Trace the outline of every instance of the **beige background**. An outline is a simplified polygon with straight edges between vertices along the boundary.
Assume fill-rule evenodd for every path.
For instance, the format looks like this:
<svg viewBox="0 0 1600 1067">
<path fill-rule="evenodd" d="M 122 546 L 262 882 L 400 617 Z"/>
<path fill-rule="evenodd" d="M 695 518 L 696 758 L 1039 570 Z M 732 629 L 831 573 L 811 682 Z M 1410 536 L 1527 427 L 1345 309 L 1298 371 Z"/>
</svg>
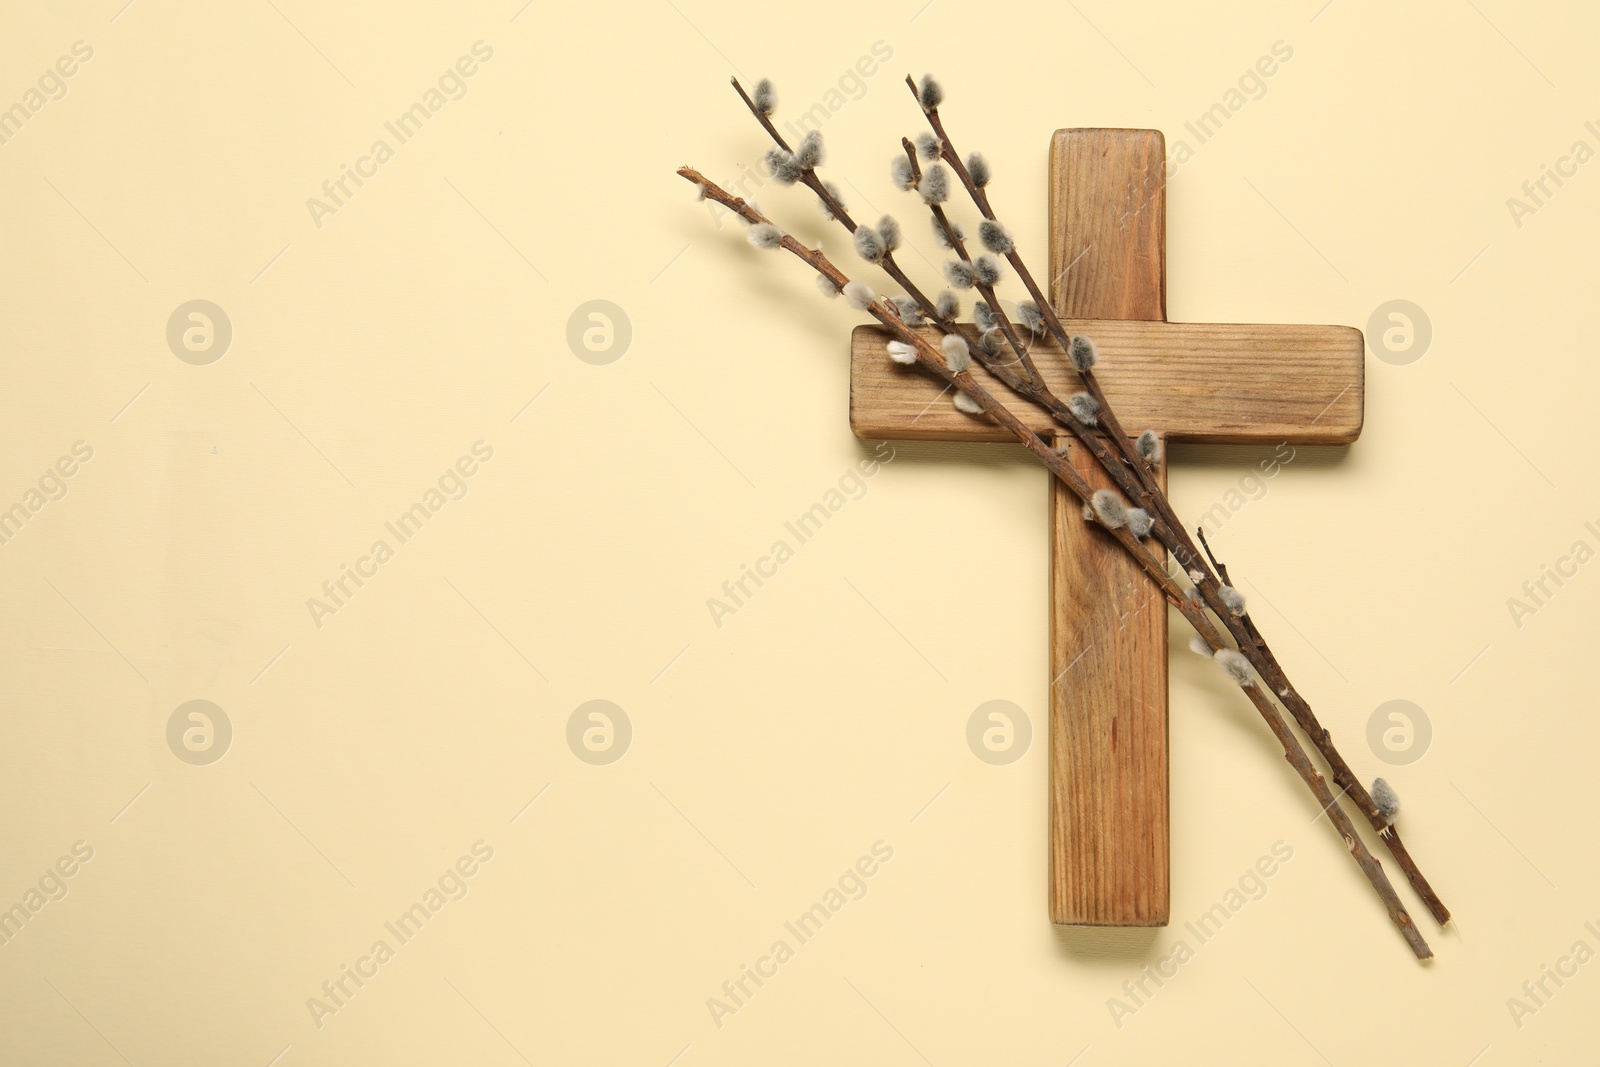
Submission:
<svg viewBox="0 0 1600 1067">
<path fill-rule="evenodd" d="M 1584 439 L 1599 381 L 1588 309 L 1600 176 L 1584 168 L 1519 228 L 1505 201 L 1593 132 L 1597 17 L 1587 5 L 1468 0 L 1126 5 L 813 4 L 472 2 L 401 9 L 259 0 L 221 5 L 107 1 L 8 8 L 0 32 L 0 106 L 11 106 L 80 39 L 94 54 L 0 151 L 4 204 L 0 506 L 15 504 L 81 439 L 95 454 L 0 552 L 5 739 L 0 751 L 0 907 L 20 902 L 80 840 L 94 854 L 0 951 L 0 1059 L 9 1064 L 1020 1063 L 1573 1063 L 1590 1061 L 1600 965 L 1587 966 L 1518 1027 L 1506 1001 L 1581 940 L 1597 950 L 1592 665 L 1600 568 L 1586 567 L 1518 629 L 1506 602 L 1600 523 L 1600 482 Z M 1433 323 L 1432 348 L 1409 366 L 1369 359 L 1367 433 L 1349 451 L 1304 451 L 1218 532 L 1217 547 L 1255 585 L 1257 617 L 1358 768 L 1398 784 L 1410 845 L 1460 919 L 1418 967 L 1246 704 L 1173 642 L 1173 927 L 1156 933 L 1062 933 L 1044 921 L 1045 479 L 1013 449 L 899 445 L 866 489 L 719 630 L 705 604 L 870 450 L 846 425 L 848 308 L 820 301 L 798 265 L 751 251 L 730 222 L 718 229 L 671 168 L 687 162 L 732 179 L 765 148 L 726 77 L 772 75 L 793 118 L 881 43 L 893 56 L 823 127 L 848 201 L 907 218 L 918 272 L 937 257 L 915 206 L 890 190 L 886 161 L 920 120 L 899 79 L 931 69 L 946 80 L 951 133 L 995 162 L 994 198 L 1036 265 L 1044 256 L 1045 149 L 1057 126 L 1156 126 L 1173 142 L 1280 39 L 1295 55 L 1171 180 L 1168 290 L 1172 319 L 1365 324 L 1384 301 L 1413 300 Z M 867 889 L 719 1028 L 706 1005 L 878 840 L 894 849 Z M 305 604 L 481 439 L 494 457 L 320 629 Z M 306 204 L 481 39 L 494 58 L 319 229 Z M 320 1028 L 307 1005 L 480 840 L 494 858 Z M 1120 1027 L 1108 1004 L 1281 839 L 1294 859 Z M 1223 502 L 1270 449 L 1179 449 L 1172 482 L 1183 515 Z M 1032 718 L 1033 746 L 1007 767 L 979 762 L 964 737 L 974 707 L 1010 699 Z M 1374 708 L 1400 698 L 1420 706 L 1435 734 L 1421 761 L 1391 769 L 1363 740 Z M 191 366 L 167 348 L 168 316 L 197 297 L 224 308 L 235 336 L 219 362 Z M 620 762 L 586 765 L 565 742 L 573 709 L 598 697 L 625 709 L 634 737 Z M 235 732 L 223 759 L 183 763 L 165 740 L 173 709 L 194 698 L 219 704 Z M 568 316 L 593 298 L 617 303 L 634 330 L 622 359 L 596 367 L 568 348 Z M 771 188 L 756 195 L 809 240 L 824 232 L 805 194 Z M 956 575 L 981 558 L 985 585 Z"/>
</svg>

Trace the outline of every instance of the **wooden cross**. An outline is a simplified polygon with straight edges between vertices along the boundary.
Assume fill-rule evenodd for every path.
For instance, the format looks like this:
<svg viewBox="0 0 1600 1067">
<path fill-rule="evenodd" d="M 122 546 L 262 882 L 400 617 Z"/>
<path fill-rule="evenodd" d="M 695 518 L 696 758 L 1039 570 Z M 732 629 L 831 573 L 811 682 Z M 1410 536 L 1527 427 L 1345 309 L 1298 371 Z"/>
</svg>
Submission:
<svg viewBox="0 0 1600 1067">
<path fill-rule="evenodd" d="M 1131 433 L 1153 427 L 1170 442 L 1347 444 L 1360 435 L 1363 407 L 1363 337 L 1355 328 L 1332 326 L 1179 324 L 1165 321 L 1165 138 L 1154 130 L 1074 129 L 1054 133 L 1049 188 L 1051 298 L 1068 331 L 1092 336 L 1103 351 L 1096 373 L 1123 426 Z M 1156 587 L 1097 525 L 1083 520 L 1080 503 L 1051 477 L 1051 610 L 1049 716 L 1049 912 L 1055 924 L 1159 927 L 1169 913 L 1167 609 Z M 1014 441 L 993 423 L 957 412 L 934 379 L 886 359 L 884 330 L 863 325 L 852 334 L 851 425 L 861 439 Z M 1041 372 L 1061 397 L 1075 390 L 1076 375 L 1060 349 L 1042 342 L 1032 350 Z M 1059 430 L 1044 414 L 975 367 L 985 386 L 1039 432 Z M 1085 448 L 1072 447 L 1073 462 L 1095 488 L 1112 485 Z"/>
</svg>

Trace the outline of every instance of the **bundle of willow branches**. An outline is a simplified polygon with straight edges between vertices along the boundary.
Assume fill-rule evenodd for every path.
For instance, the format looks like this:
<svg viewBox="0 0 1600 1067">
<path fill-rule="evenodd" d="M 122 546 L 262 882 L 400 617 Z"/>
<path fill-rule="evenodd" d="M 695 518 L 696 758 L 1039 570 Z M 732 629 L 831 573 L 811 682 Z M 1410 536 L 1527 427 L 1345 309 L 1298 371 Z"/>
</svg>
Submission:
<svg viewBox="0 0 1600 1067">
<path fill-rule="evenodd" d="M 771 122 L 777 101 L 771 82 L 763 80 L 749 94 L 736 78 L 732 86 L 774 143 L 765 160 L 773 178 L 785 185 L 801 184 L 814 193 L 824 214 L 848 230 L 859 257 L 883 270 L 904 293 L 882 298 L 863 282 L 846 275 L 821 249 L 804 246 L 744 198 L 734 196 L 689 166 L 677 170 L 705 198 L 727 207 L 747 224 L 746 237 L 756 248 L 788 250 L 812 269 L 822 292 L 872 316 L 892 335 L 884 355 L 898 363 L 917 366 L 947 382 L 957 409 L 1005 428 L 1083 503 L 1085 519 L 1102 525 L 1196 631 L 1190 646 L 1224 670 L 1259 712 L 1419 959 L 1433 956 L 1389 880 L 1341 803 L 1350 802 L 1379 836 L 1437 922 L 1446 925 L 1451 916 L 1413 861 L 1394 824 L 1400 806 L 1392 788 L 1381 777 L 1368 789 L 1358 780 L 1303 696 L 1295 688 L 1252 620 L 1245 602 L 1197 529 L 1199 547 L 1175 514 L 1156 476 L 1163 440 L 1153 428 L 1131 437 L 1122 427 L 1094 372 L 1100 354 L 1092 338 L 1068 334 L 1018 252 L 1016 239 L 998 219 L 987 194 L 993 171 L 982 155 L 959 155 L 939 115 L 944 92 L 932 77 L 906 78 L 929 127 L 914 143 L 904 138 L 890 169 L 897 186 L 916 193 L 927 208 L 938 243 L 952 253 L 942 270 L 949 287 L 931 299 L 894 260 L 903 238 L 899 222 L 887 215 L 871 227 L 853 221 L 834 184 L 818 176 L 824 155 L 822 136 L 814 129 L 792 147 Z M 1020 397 L 1044 411 L 1092 455 L 1117 488 L 1093 490 L 1057 448 L 1028 427 L 972 374 L 974 361 Z M 1029 349 L 1047 338 L 1067 354 L 1082 387 L 1062 398 L 1040 374 Z M 984 251 L 972 254 L 967 235 L 945 209 L 955 183 L 959 184 L 980 214 L 976 239 Z M 1029 294 L 1007 310 L 995 292 L 1007 265 Z M 975 346 L 957 323 L 961 301 L 955 290 L 974 290 Z M 1286 709 L 1327 763 L 1333 787 L 1314 764 L 1280 709 Z M 1175 575 L 1151 542 L 1160 545 L 1177 565 Z"/>
</svg>

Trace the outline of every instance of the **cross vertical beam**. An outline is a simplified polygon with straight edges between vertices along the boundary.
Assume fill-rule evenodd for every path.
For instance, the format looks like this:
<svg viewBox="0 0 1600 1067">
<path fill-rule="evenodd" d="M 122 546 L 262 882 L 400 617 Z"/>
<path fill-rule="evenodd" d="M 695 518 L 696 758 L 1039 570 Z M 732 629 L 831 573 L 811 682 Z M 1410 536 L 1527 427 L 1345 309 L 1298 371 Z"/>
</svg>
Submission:
<svg viewBox="0 0 1600 1067">
<path fill-rule="evenodd" d="M 1057 479 L 1050 479 L 1051 583 L 1049 757 L 1049 912 L 1053 923 L 1078 925 L 1165 926 L 1169 913 L 1169 784 L 1166 604 L 1153 583 L 1099 525 L 1083 521 L 1080 504 Z M 1079 129 L 1057 131 L 1052 142 L 1049 195 L 1051 299 L 1061 318 L 1165 321 L 1165 156 L 1163 135 L 1151 130 Z M 1072 463 L 1095 489 L 1114 484 L 1087 451 L 1074 444 Z"/>
</svg>

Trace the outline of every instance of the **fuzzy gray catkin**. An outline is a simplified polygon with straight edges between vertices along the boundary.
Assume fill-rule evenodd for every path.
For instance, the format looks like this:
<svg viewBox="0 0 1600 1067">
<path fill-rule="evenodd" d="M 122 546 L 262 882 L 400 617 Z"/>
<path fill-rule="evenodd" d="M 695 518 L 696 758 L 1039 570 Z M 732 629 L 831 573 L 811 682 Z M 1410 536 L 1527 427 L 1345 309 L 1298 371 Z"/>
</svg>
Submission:
<svg viewBox="0 0 1600 1067">
<path fill-rule="evenodd" d="M 1077 392 L 1070 395 L 1067 399 L 1068 407 L 1078 420 L 1088 426 L 1096 426 L 1098 421 L 1099 404 L 1092 395 L 1086 392 Z"/>
<path fill-rule="evenodd" d="M 768 150 L 765 161 L 773 178 L 782 184 L 795 184 L 804 173 L 792 154 L 778 148 Z"/>
<path fill-rule="evenodd" d="M 902 155 L 896 155 L 891 161 L 891 178 L 899 188 L 910 190 L 915 184 L 915 174 L 910 160 Z"/>
<path fill-rule="evenodd" d="M 897 311 L 902 321 L 909 325 L 916 326 L 925 325 L 925 319 L 920 305 L 913 298 L 905 296 L 897 296 L 890 299 Z"/>
<path fill-rule="evenodd" d="M 1153 527 L 1153 520 L 1151 515 L 1145 510 L 1141 508 L 1129 508 L 1128 513 L 1128 524 L 1130 532 L 1138 539 L 1143 540 L 1151 535 Z"/>
<path fill-rule="evenodd" d="M 850 281 L 843 287 L 843 293 L 848 304 L 857 310 L 865 310 L 872 305 L 876 298 L 872 289 L 860 281 Z"/>
<path fill-rule="evenodd" d="M 942 86 L 930 75 L 925 75 L 922 79 L 918 94 L 919 103 L 925 111 L 930 111 L 939 107 L 943 99 L 943 93 Z"/>
<path fill-rule="evenodd" d="M 1015 246 L 1014 240 L 1011 235 L 1001 224 L 996 221 L 985 219 L 980 222 L 978 231 L 980 239 L 986 249 L 998 255 L 1006 255 L 1013 251 Z"/>
<path fill-rule="evenodd" d="M 769 116 L 775 111 L 777 104 L 777 98 L 774 86 L 770 79 L 762 78 L 755 84 L 752 101 L 757 111 L 764 117 Z"/>
<path fill-rule="evenodd" d="M 940 164 L 934 164 L 925 171 L 918 190 L 925 202 L 929 204 L 942 204 L 949 198 L 949 184 L 948 171 Z"/>
<path fill-rule="evenodd" d="M 924 132 L 917 135 L 916 140 L 916 146 L 918 153 L 924 160 L 929 161 L 938 159 L 942 151 L 943 146 L 939 139 L 929 132 Z"/>
<path fill-rule="evenodd" d="M 887 250 L 883 241 L 877 231 L 867 226 L 859 226 L 853 236 L 854 245 L 857 252 L 863 259 L 873 263 L 878 263 L 883 259 Z"/>
<path fill-rule="evenodd" d="M 1141 433 L 1137 440 L 1136 447 L 1138 455 L 1148 464 L 1154 465 L 1161 459 L 1161 443 L 1159 437 L 1154 430 L 1148 429 Z"/>
<path fill-rule="evenodd" d="M 1128 509 L 1121 497 L 1112 489 L 1099 489 L 1092 495 L 1091 502 L 1095 513 L 1103 524 L 1110 529 L 1119 529 L 1128 523 Z"/>
<path fill-rule="evenodd" d="M 972 268 L 975 280 L 979 283 L 989 287 L 997 285 L 1001 279 L 1001 270 L 997 261 L 986 255 L 980 255 L 973 261 Z"/>
<path fill-rule="evenodd" d="M 841 210 L 845 210 L 847 206 L 836 185 L 830 181 L 823 180 L 822 185 L 824 190 L 833 203 Z M 835 217 L 834 210 L 829 201 L 819 197 L 818 205 L 827 220 L 833 221 Z"/>
<path fill-rule="evenodd" d="M 997 328 L 998 323 L 995 313 L 985 301 L 979 300 L 974 303 L 973 320 L 981 332 L 986 333 Z"/>
<path fill-rule="evenodd" d="M 1242 687 L 1254 685 L 1254 676 L 1248 660 L 1235 650 L 1224 648 L 1215 653 L 1214 659 L 1234 682 Z"/>
<path fill-rule="evenodd" d="M 941 351 L 950 370 L 954 373 L 959 373 L 968 369 L 971 363 L 969 346 L 964 338 L 957 334 L 947 334 L 941 340 L 940 345 Z"/>
<path fill-rule="evenodd" d="M 902 234 L 900 225 L 894 217 L 886 215 L 879 219 L 877 226 L 877 233 L 882 240 L 888 252 L 892 252 L 899 248 L 902 242 Z"/>
<path fill-rule="evenodd" d="M 954 289 L 971 289 L 974 284 L 974 272 L 972 266 L 964 260 L 951 260 L 944 263 L 943 270 L 947 280 Z"/>
<path fill-rule="evenodd" d="M 1372 799 L 1380 814 L 1388 824 L 1392 824 L 1399 813 L 1400 807 L 1400 802 L 1397 794 L 1391 785 L 1383 778 L 1379 777 L 1374 780 L 1371 791 Z"/>
<path fill-rule="evenodd" d="M 1237 616 L 1243 616 L 1246 612 L 1246 597 L 1231 585 L 1221 585 L 1218 590 L 1219 597 L 1232 615 Z"/>
<path fill-rule="evenodd" d="M 979 153 L 973 152 L 966 158 L 966 166 L 970 177 L 974 185 L 981 188 L 988 184 L 992 176 L 992 170 L 986 159 Z"/>
<path fill-rule="evenodd" d="M 960 313 L 960 301 L 956 294 L 949 290 L 943 290 L 936 299 L 935 309 L 940 318 L 946 320 L 954 320 Z"/>
<path fill-rule="evenodd" d="M 811 130 L 804 137 L 795 151 L 795 161 L 803 169 L 810 170 L 822 164 L 824 156 L 822 137 L 819 130 Z"/>
<path fill-rule="evenodd" d="M 1076 370 L 1082 372 L 1091 369 L 1097 361 L 1098 351 L 1096 343 L 1090 338 L 1084 335 L 1074 335 L 1070 338 L 1069 347 L 1069 356 Z"/>
<path fill-rule="evenodd" d="M 783 235 L 782 231 L 776 226 L 770 223 L 757 223 L 748 227 L 746 234 L 748 242 L 753 246 L 760 249 L 774 249 L 780 246 Z"/>
<path fill-rule="evenodd" d="M 1037 304 L 1030 300 L 1018 301 L 1017 308 L 1018 316 L 1024 326 L 1033 334 L 1042 334 L 1045 328 L 1045 321 L 1043 313 Z"/>
<path fill-rule="evenodd" d="M 981 403 L 964 392 L 958 390 L 953 401 L 956 409 L 970 415 L 982 414 L 984 410 Z"/>
<path fill-rule="evenodd" d="M 890 340 L 887 346 L 888 353 L 892 361 L 898 364 L 907 365 L 914 364 L 917 360 L 916 350 L 912 345 L 896 340 Z"/>
</svg>

